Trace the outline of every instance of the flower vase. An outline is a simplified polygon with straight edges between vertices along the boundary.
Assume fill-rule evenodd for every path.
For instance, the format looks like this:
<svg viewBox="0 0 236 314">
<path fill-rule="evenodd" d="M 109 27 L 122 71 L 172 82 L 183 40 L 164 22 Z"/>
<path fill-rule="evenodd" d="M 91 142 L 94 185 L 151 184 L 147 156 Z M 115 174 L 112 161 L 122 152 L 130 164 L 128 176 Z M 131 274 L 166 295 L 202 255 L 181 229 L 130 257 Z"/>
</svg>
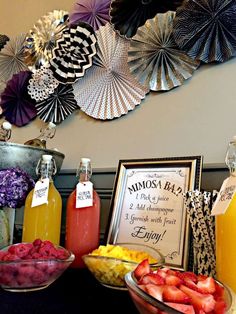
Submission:
<svg viewBox="0 0 236 314">
<path fill-rule="evenodd" d="M 2 248 L 8 245 L 10 241 L 9 223 L 8 220 L 7 216 L 4 210 L 2 209 L 0 209 L 0 248 Z"/>
<path fill-rule="evenodd" d="M 8 221 L 9 237 L 9 241 L 8 245 L 11 244 L 13 244 L 14 229 L 15 221 L 15 213 L 16 209 L 14 208 L 8 207 L 4 207 L 3 210 L 4 211 Z"/>
</svg>

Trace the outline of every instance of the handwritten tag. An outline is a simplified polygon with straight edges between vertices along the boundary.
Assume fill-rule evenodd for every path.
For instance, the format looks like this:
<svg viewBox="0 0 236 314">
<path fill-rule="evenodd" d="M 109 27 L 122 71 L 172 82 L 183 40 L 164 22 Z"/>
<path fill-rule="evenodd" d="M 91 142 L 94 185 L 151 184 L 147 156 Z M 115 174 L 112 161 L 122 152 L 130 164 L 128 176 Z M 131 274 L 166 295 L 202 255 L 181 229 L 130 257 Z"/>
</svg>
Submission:
<svg viewBox="0 0 236 314">
<path fill-rule="evenodd" d="M 230 176 L 229 178 L 225 179 L 218 194 L 217 198 L 214 204 L 211 214 L 213 216 L 223 214 L 225 213 L 232 200 L 234 195 L 236 191 L 236 177 L 234 176 Z"/>
<path fill-rule="evenodd" d="M 31 207 L 40 206 L 38 205 L 46 204 L 48 203 L 48 199 L 49 183 L 49 178 L 45 178 L 45 179 L 37 181 L 35 185 L 32 201 Z"/>
<path fill-rule="evenodd" d="M 76 187 L 76 208 L 78 208 L 89 207 L 93 205 L 93 183 L 89 181 L 85 181 L 87 182 L 79 182 Z"/>
</svg>

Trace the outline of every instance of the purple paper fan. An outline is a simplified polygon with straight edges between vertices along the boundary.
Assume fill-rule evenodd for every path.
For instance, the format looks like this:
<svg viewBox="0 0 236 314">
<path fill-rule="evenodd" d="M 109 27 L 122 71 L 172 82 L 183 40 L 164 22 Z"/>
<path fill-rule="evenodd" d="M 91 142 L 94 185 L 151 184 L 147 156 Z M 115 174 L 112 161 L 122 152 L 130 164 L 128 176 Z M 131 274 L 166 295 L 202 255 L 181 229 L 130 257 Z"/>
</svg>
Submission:
<svg viewBox="0 0 236 314">
<path fill-rule="evenodd" d="M 6 87 L 1 96 L 1 100 L 0 105 L 3 111 L 3 115 L 10 123 L 19 127 L 23 126 L 27 124 L 36 117 L 37 113 L 35 106 L 35 101 L 30 98 L 27 87 L 31 76 L 31 71 L 21 71 L 13 76 L 11 80 L 9 80 Z"/>
<path fill-rule="evenodd" d="M 68 116 L 72 114 L 72 112 L 79 108 L 76 101 L 74 97 L 73 89 L 71 85 L 67 85 L 59 84 L 52 94 L 50 94 L 48 98 L 36 104 L 37 113 L 41 120 L 45 122 L 52 122 L 58 124 L 65 120 Z"/>
<path fill-rule="evenodd" d="M 89 24 L 93 27 L 95 31 L 99 29 L 100 26 L 104 26 L 110 19 L 109 13 L 110 5 L 111 0 L 78 0 L 74 6 L 74 10 L 70 13 L 69 18 L 69 24 L 71 25 L 75 24 L 76 25 L 81 21 L 85 22 Z"/>
</svg>

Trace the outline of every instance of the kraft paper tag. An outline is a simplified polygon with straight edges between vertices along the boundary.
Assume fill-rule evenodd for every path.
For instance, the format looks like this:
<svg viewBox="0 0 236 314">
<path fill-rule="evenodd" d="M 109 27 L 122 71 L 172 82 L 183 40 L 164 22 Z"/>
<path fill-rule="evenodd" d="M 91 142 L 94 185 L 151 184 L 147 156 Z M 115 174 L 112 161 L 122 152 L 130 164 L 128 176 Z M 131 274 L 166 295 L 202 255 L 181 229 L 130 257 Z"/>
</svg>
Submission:
<svg viewBox="0 0 236 314">
<path fill-rule="evenodd" d="M 31 207 L 40 206 L 38 205 L 46 204 L 48 203 L 48 199 L 49 183 L 49 178 L 45 178 L 45 179 L 37 181 L 35 185 L 32 201 Z"/>
<path fill-rule="evenodd" d="M 93 205 L 93 183 L 89 181 L 85 181 L 87 182 L 79 182 L 76 187 L 76 208 L 78 208 L 89 207 Z"/>
<path fill-rule="evenodd" d="M 211 215 L 213 216 L 223 214 L 225 213 L 231 202 L 236 191 L 236 177 L 234 176 L 230 176 L 229 178 L 225 179 L 218 194 L 217 198 L 212 209 Z"/>
</svg>

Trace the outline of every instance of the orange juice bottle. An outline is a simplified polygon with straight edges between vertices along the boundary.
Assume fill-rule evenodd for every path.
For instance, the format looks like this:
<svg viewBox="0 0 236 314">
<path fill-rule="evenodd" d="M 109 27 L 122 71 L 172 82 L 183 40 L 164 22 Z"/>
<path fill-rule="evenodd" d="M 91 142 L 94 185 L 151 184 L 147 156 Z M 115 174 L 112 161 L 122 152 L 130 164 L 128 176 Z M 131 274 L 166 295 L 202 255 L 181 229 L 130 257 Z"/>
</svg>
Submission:
<svg viewBox="0 0 236 314">
<path fill-rule="evenodd" d="M 45 189 L 45 187 L 36 191 L 36 186 L 28 195 L 25 202 L 23 228 L 22 242 L 31 242 L 38 238 L 45 240 L 49 240 L 58 246 L 60 242 L 61 221 L 62 207 L 62 200 L 60 195 L 58 191 L 54 185 L 52 177 L 56 172 L 56 165 L 54 160 L 51 155 L 43 155 L 37 166 L 37 174 L 40 174 L 41 176 L 39 180 L 36 184 L 41 183 L 47 183 L 48 185 Z M 47 187 L 47 195 L 48 196 L 44 195 L 46 199 L 44 203 L 39 205 L 34 206 L 33 201 L 35 195 L 40 197 L 40 193 L 42 197 L 42 195 Z"/>
<path fill-rule="evenodd" d="M 90 180 L 92 173 L 90 158 L 82 158 L 78 172 L 79 178 L 79 182 L 76 187 L 76 188 L 70 195 L 67 201 L 66 214 L 66 226 L 65 247 L 75 254 L 75 259 L 71 266 L 74 268 L 80 268 L 85 267 L 82 256 L 89 253 L 99 246 L 100 230 L 100 197 L 94 189 Z M 91 204 L 86 204 L 88 200 Z"/>
<path fill-rule="evenodd" d="M 217 279 L 224 283 L 234 290 L 236 294 L 236 246 L 235 242 L 236 236 L 236 193 L 235 193 L 225 213 L 216 216 L 216 267 Z M 226 156 L 226 163 L 229 168 L 231 176 L 236 176 L 236 138 L 235 136 L 229 144 Z"/>
</svg>

